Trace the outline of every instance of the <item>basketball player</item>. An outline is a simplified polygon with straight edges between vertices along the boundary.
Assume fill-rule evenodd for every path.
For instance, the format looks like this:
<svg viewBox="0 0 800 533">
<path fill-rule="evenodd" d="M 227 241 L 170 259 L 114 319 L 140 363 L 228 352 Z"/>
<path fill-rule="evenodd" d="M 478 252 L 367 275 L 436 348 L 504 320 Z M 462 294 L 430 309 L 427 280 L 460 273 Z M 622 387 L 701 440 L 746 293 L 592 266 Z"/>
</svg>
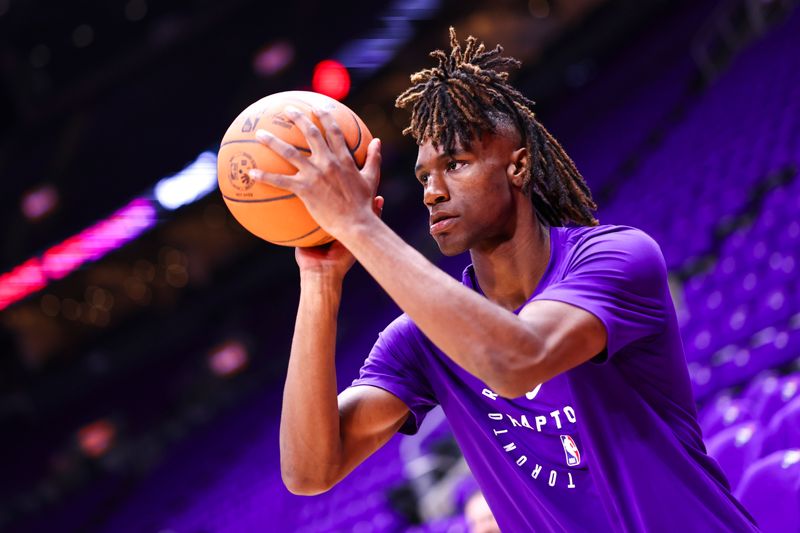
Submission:
<svg viewBox="0 0 800 533">
<path fill-rule="evenodd" d="M 263 130 L 258 139 L 301 170 L 295 177 L 254 172 L 252 177 L 291 191 L 301 198 L 316 221 L 338 241 L 328 247 L 295 251 L 301 277 L 301 294 L 283 401 L 280 436 L 283 481 L 292 493 L 310 495 L 327 491 L 398 432 L 414 434 L 430 409 L 440 404 L 502 531 L 754 531 L 754 521 L 734 497 L 718 464 L 705 453 L 662 253 L 656 242 L 640 230 L 626 226 L 600 225 L 591 213 L 597 208 L 583 179 L 561 146 L 535 118 L 532 102 L 509 84 L 507 70 L 520 64 L 470 37 L 462 48 L 451 29 L 451 52 L 435 51 L 436 66 L 412 75 L 413 86 L 398 97 L 397 106 L 411 110 L 410 133 L 419 146 L 415 171 L 430 215 L 430 232 L 445 256 L 469 250 L 472 262 L 458 283 L 402 240 L 376 216 L 384 201 L 375 195 L 380 169 L 379 140 L 372 141 L 364 168 L 359 171 L 336 124 L 326 112 L 319 112 L 325 136 L 302 113 L 288 111 L 312 147 L 310 158 Z M 334 350 L 342 279 L 357 259 L 405 312 L 382 332 L 354 382 L 337 397 Z"/>
<path fill-rule="evenodd" d="M 499 527 L 483 495 L 480 490 L 476 490 L 468 499 L 465 505 L 464 514 L 470 533 L 500 533 Z"/>
</svg>

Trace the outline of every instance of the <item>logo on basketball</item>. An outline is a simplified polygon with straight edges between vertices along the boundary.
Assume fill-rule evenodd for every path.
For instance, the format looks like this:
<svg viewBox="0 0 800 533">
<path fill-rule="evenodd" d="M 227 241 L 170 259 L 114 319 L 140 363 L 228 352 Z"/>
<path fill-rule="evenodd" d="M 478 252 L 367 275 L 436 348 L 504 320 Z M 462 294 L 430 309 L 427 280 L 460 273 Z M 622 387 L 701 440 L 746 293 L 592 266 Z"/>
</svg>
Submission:
<svg viewBox="0 0 800 533">
<path fill-rule="evenodd" d="M 241 129 L 242 132 L 245 133 L 253 131 L 256 127 L 261 116 L 256 116 L 254 121 L 252 117 L 247 118 Z"/>
<path fill-rule="evenodd" d="M 286 129 L 290 129 L 294 126 L 294 122 L 287 117 L 282 111 L 273 115 L 271 119 L 272 124 Z"/>
<path fill-rule="evenodd" d="M 229 181 L 234 188 L 240 191 L 244 191 L 249 189 L 253 186 L 254 182 L 250 177 L 248 173 L 250 169 L 256 168 L 256 164 L 254 158 L 247 153 L 241 152 L 231 157 L 230 164 Z"/>
</svg>

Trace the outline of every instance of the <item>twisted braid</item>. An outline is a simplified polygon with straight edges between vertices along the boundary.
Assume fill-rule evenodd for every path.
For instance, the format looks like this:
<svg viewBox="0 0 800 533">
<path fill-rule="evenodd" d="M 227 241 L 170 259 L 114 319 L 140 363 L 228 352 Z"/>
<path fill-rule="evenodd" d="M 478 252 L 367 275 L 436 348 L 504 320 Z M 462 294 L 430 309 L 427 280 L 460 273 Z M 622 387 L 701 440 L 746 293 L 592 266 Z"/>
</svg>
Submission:
<svg viewBox="0 0 800 533">
<path fill-rule="evenodd" d="M 456 37 L 455 30 L 450 27 L 450 54 L 435 49 L 430 55 L 437 60 L 437 66 L 414 73 L 410 78 L 412 85 L 396 98 L 396 107 L 411 110 L 411 123 L 402 134 L 411 135 L 419 145 L 428 140 L 447 151 L 453 151 L 457 143 L 468 146 L 470 141 L 486 132 L 496 133 L 498 121 L 510 120 L 519 130 L 530 156 L 528 174 L 523 184 L 523 191 L 530 196 L 538 215 L 549 225 L 562 225 L 567 222 L 591 226 L 599 224 L 592 212 L 598 210 L 588 187 L 574 163 L 558 142 L 536 118 L 532 109 L 535 103 L 508 83 L 508 70 L 519 67 L 521 63 L 515 58 L 503 56 L 503 48 L 499 45 L 489 50 L 473 36 L 469 36 L 463 49 Z"/>
</svg>

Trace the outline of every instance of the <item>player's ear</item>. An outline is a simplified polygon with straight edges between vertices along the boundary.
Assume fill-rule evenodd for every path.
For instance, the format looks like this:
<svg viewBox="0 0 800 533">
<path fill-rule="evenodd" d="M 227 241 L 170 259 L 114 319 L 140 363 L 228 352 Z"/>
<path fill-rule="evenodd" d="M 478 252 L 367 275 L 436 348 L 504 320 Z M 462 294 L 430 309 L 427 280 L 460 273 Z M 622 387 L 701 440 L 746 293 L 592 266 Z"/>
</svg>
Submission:
<svg viewBox="0 0 800 533">
<path fill-rule="evenodd" d="M 524 146 L 512 152 L 510 161 L 507 170 L 507 175 L 511 183 L 518 188 L 522 188 L 525 179 L 528 173 L 529 163 L 529 156 L 528 151 Z"/>
</svg>

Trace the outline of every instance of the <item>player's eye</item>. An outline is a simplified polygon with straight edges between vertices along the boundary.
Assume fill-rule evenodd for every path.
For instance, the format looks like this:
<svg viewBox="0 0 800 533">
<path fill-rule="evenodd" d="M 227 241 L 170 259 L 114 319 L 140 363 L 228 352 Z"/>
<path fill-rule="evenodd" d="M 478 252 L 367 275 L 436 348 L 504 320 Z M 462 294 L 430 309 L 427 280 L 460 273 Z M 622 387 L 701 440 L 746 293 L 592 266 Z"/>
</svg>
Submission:
<svg viewBox="0 0 800 533">
<path fill-rule="evenodd" d="M 450 160 L 447 164 L 447 170 L 453 171 L 462 168 L 465 164 L 465 162 L 456 160 Z"/>
<path fill-rule="evenodd" d="M 423 173 L 418 176 L 418 180 L 421 184 L 425 185 L 427 183 L 429 176 L 429 174 L 427 173 Z"/>
</svg>

